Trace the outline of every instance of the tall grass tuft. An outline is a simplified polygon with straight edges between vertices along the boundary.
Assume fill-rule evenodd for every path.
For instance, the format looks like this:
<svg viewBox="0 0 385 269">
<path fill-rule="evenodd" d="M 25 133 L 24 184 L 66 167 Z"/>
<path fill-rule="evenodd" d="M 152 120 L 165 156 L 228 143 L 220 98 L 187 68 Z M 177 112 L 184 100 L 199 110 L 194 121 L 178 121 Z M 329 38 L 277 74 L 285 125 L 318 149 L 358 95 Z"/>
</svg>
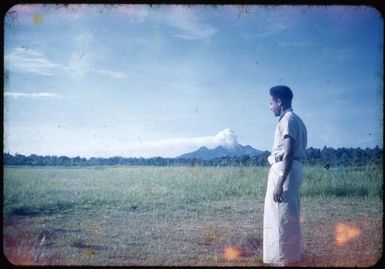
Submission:
<svg viewBox="0 0 385 269">
<path fill-rule="evenodd" d="M 383 194 L 383 168 L 378 166 L 372 166 L 368 167 L 336 167 L 328 169 L 317 167 L 306 167 L 301 192 L 302 196 L 313 196 L 328 197 L 332 196 L 339 197 L 380 197 L 382 200 Z"/>
</svg>

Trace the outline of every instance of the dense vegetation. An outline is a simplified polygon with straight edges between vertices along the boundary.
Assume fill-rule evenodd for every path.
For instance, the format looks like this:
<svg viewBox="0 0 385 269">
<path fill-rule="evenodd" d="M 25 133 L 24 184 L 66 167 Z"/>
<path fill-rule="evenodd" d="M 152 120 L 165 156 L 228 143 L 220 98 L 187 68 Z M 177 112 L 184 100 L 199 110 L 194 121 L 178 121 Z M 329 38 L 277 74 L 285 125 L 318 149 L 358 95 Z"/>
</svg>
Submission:
<svg viewBox="0 0 385 269">
<path fill-rule="evenodd" d="M 34 154 L 27 156 L 20 154 L 12 155 L 8 153 L 4 153 L 3 158 L 3 165 L 21 165 L 44 166 L 77 166 L 114 165 L 149 166 L 242 166 L 267 166 L 267 157 L 271 152 L 265 151 L 256 155 L 230 156 L 215 158 L 209 160 L 191 159 L 165 158 L 160 157 L 146 158 L 126 158 L 118 156 L 107 158 L 94 157 L 90 158 L 59 156 L 39 156 Z M 383 158 L 383 149 L 377 146 L 374 148 L 368 148 L 364 149 L 358 148 L 339 148 L 337 149 L 325 147 L 321 150 L 317 149 L 311 147 L 307 149 L 304 163 L 308 165 L 324 166 L 328 167 L 345 166 L 355 166 L 378 165 L 382 164 Z"/>
</svg>

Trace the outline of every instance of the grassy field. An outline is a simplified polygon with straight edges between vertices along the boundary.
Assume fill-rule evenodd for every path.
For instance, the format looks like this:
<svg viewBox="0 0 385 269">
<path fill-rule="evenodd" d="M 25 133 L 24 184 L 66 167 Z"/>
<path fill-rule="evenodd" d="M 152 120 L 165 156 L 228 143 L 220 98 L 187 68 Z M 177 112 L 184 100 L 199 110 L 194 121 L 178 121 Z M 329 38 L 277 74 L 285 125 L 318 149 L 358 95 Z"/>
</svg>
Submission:
<svg viewBox="0 0 385 269">
<path fill-rule="evenodd" d="M 15 264 L 71 265 L 153 265 L 262 266 L 262 226 L 263 206 L 268 168 L 217 167 L 83 167 L 79 168 L 49 167 L 4 167 L 3 194 L 3 250 L 9 261 Z M 301 193 L 304 246 L 303 260 L 298 266 L 369 266 L 375 264 L 382 256 L 383 174 L 382 167 L 344 168 L 330 168 L 305 167 L 305 176 Z"/>
</svg>

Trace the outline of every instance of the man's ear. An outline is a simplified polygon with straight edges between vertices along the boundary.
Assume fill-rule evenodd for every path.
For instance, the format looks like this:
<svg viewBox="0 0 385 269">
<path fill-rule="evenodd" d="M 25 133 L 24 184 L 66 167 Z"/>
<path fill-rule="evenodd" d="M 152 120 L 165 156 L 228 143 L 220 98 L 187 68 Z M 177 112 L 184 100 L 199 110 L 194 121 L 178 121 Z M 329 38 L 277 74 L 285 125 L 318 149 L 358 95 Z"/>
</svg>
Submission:
<svg viewBox="0 0 385 269">
<path fill-rule="evenodd" d="M 281 98 L 277 98 L 277 103 L 280 107 L 282 104 Z"/>
</svg>

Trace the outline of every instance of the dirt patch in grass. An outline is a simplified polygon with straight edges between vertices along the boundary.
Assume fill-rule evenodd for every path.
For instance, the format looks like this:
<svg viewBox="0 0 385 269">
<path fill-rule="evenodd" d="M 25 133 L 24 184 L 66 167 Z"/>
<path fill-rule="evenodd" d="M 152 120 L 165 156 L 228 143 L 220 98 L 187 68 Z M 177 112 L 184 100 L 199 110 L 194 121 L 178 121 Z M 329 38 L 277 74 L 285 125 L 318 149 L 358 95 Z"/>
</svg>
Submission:
<svg viewBox="0 0 385 269">
<path fill-rule="evenodd" d="M 57 203 L 52 203 L 44 205 L 34 205 L 22 206 L 10 209 L 7 210 L 9 211 L 4 213 L 9 216 L 11 217 L 14 216 L 22 216 L 31 217 L 42 216 L 53 215 L 64 212 L 64 211 L 72 209 L 75 205 L 75 203 L 69 202 L 55 202 Z"/>
<path fill-rule="evenodd" d="M 194 203 L 187 205 L 147 209 L 138 211 L 119 208 L 108 208 L 87 210 L 67 211 L 61 214 L 45 216 L 14 216 L 3 219 L 3 244 L 6 257 L 14 264 L 35 265 L 99 265 L 132 266 L 136 265 L 215 266 L 262 266 L 262 237 L 263 199 L 234 199 L 223 201 Z M 302 222 L 304 242 L 303 260 L 297 266 L 369 266 L 375 264 L 382 255 L 382 200 L 326 199 L 304 198 L 302 202 Z M 348 240 L 342 246 L 336 243 L 336 226 L 339 223 L 358 229 L 360 235 Z M 235 250 L 230 258 L 226 256 L 228 248 Z"/>
</svg>

